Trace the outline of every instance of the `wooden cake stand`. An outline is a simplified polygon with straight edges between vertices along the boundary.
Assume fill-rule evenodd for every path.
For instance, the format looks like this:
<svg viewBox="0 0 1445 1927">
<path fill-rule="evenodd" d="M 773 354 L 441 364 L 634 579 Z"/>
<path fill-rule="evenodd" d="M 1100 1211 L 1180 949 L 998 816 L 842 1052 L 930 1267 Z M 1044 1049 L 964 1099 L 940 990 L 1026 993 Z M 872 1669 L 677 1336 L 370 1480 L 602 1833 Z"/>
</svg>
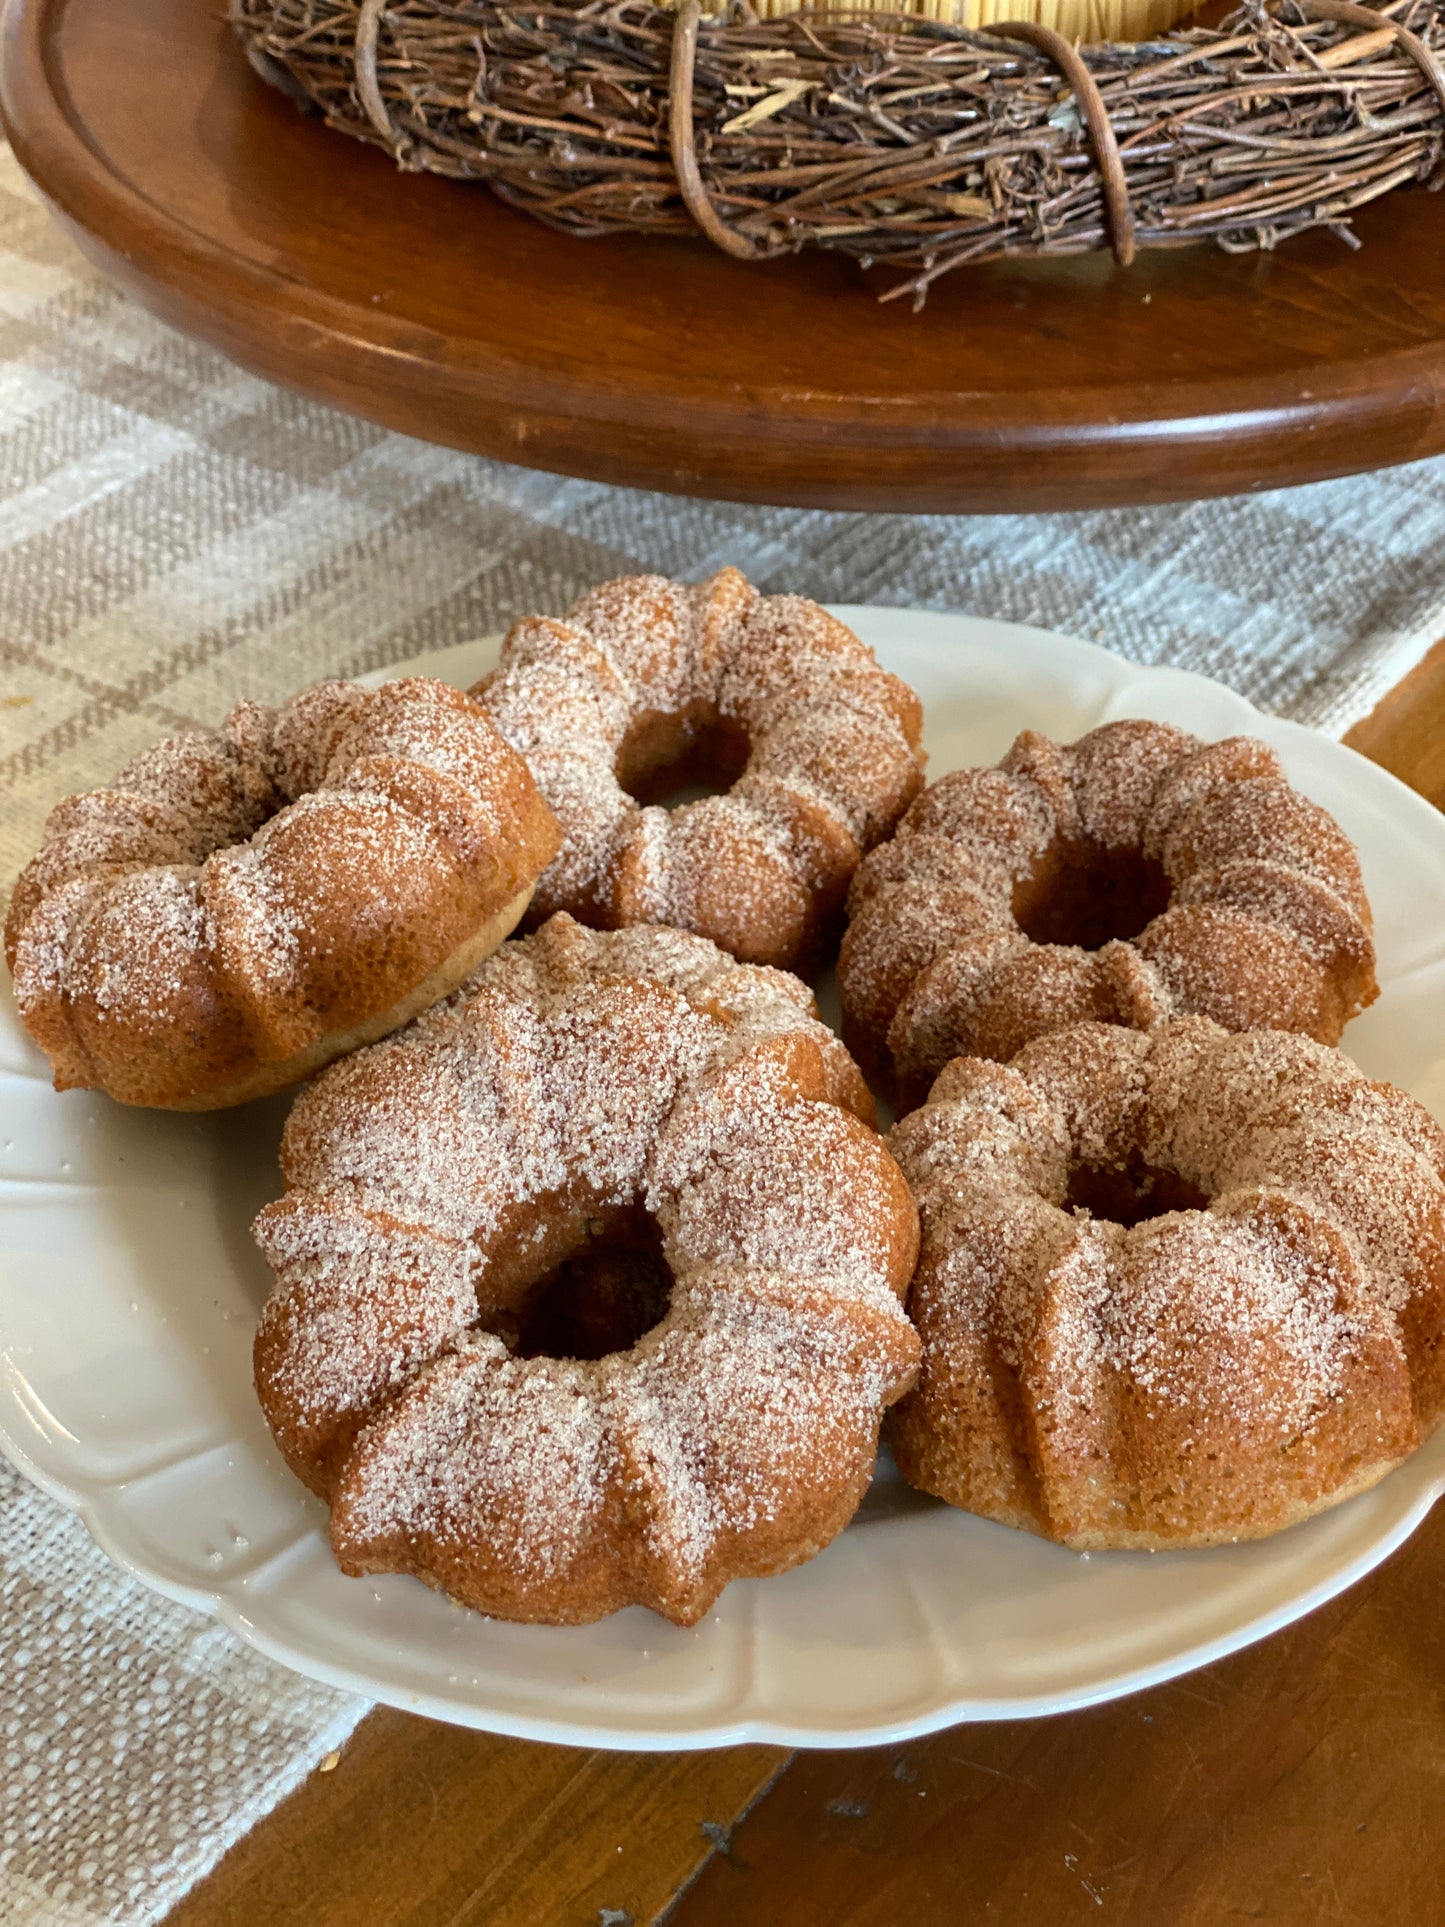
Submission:
<svg viewBox="0 0 1445 1927">
<path fill-rule="evenodd" d="M 485 189 L 397 171 L 387 157 L 330 131 L 255 78 L 213 0 L 9 0 L 0 71 L 0 111 L 21 162 L 90 259 L 160 316 L 268 378 L 397 430 L 528 465 L 620 483 L 734 499 L 871 510 L 1012 511 L 1143 503 L 1300 482 L 1396 463 L 1445 450 L 1445 200 L 1410 188 L 1363 212 L 1356 254 L 1327 232 L 1301 236 L 1273 255 L 1230 256 L 1206 247 L 1146 256 L 1126 272 L 1105 255 L 967 268 L 939 283 L 921 315 L 874 300 L 885 281 L 838 257 L 739 265 L 702 243 L 624 237 L 587 242 L 554 233 L 500 204 Z"/>
</svg>

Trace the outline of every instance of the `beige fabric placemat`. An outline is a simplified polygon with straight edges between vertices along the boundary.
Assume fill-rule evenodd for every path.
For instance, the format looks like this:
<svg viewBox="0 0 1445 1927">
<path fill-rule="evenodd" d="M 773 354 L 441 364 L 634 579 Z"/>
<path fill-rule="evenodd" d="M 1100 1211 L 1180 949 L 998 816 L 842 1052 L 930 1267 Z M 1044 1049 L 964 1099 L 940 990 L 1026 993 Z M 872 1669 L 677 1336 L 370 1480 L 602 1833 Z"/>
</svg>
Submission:
<svg viewBox="0 0 1445 1927">
<path fill-rule="evenodd" d="M 559 610 L 588 583 L 640 567 L 693 577 L 735 561 L 765 588 L 796 588 L 821 599 L 939 607 L 1032 622 L 1103 642 L 1139 662 L 1168 662 L 1222 678 L 1265 707 L 1341 732 L 1445 630 L 1445 461 L 1294 491 L 1158 509 L 1028 517 L 898 519 L 698 503 L 563 480 L 435 449 L 367 426 L 262 384 L 156 323 L 97 278 L 50 224 L 7 151 L 0 151 L 0 885 L 29 855 L 55 799 L 98 782 L 160 734 L 217 718 L 241 695 L 273 699 L 325 674 L 352 674 L 499 628 L 527 609 Z M 152 1595 L 108 1565 L 76 1521 L 0 1464 L 0 1924 L 150 1923 L 343 1738 L 365 1706 L 282 1673 L 211 1623 Z"/>
</svg>

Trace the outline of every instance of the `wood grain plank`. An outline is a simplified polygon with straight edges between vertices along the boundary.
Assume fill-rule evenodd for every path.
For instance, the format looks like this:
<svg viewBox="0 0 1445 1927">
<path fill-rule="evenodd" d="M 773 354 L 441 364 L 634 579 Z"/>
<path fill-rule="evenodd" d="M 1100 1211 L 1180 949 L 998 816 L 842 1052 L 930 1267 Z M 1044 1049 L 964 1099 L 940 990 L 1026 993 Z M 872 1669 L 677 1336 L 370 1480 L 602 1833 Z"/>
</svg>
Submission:
<svg viewBox="0 0 1445 1927">
<path fill-rule="evenodd" d="M 1127 1927 L 1218 1927 L 1224 1922 L 1440 1921 L 1445 1874 L 1445 1515 L 1438 1511 L 1385 1569 L 1299 1625 L 1195 1675 L 1116 1703 L 1052 1720 L 963 1727 L 911 1745 L 856 1753 L 800 1755 L 772 1793 L 737 1830 L 730 1855 L 712 1860 L 669 1918 L 668 1927 L 817 1927 L 954 1927 L 983 1920 L 1018 1925 L 1107 1919 Z"/>
<path fill-rule="evenodd" d="M 1348 732 L 1344 741 L 1395 774 L 1438 807 L 1445 807 L 1445 640 L 1440 641 L 1425 658 L 1384 697 L 1373 712 Z"/>
<path fill-rule="evenodd" d="M 332 1772 L 318 1772 L 238 1845 L 167 1919 L 175 1927 L 433 1927 L 542 1927 L 574 1922 L 623 1927 L 653 1921 L 727 1839 L 734 1825 L 786 1766 L 788 1753 L 754 1746 L 700 1754 L 613 1754 L 494 1738 L 383 1709 L 362 1722 Z"/>
</svg>

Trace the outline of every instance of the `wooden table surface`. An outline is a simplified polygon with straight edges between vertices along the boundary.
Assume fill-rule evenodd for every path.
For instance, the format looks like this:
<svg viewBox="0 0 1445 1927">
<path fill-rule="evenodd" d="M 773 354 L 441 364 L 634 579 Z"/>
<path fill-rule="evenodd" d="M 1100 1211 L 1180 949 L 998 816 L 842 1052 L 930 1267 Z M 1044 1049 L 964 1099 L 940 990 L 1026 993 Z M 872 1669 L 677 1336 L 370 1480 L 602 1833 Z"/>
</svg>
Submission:
<svg viewBox="0 0 1445 1927">
<path fill-rule="evenodd" d="M 169 1918 L 177 1927 L 643 1927 L 666 1916 L 670 1927 L 931 1927 L 936 1923 L 1114 1921 L 1208 1927 L 1238 1921 L 1445 1922 L 1445 1508 L 1440 1508 L 1390 1561 L 1359 1585 L 1294 1627 L 1200 1672 L 1110 1705 L 1044 1721 L 966 1726 L 888 1749 L 808 1754 L 758 1747 L 703 1754 L 616 1754 L 497 1739 L 381 1709 L 364 1721 L 344 1750 L 246 1838 Z M 1445 806 L 1445 642 L 1346 739 L 1441 806 Z"/>
</svg>

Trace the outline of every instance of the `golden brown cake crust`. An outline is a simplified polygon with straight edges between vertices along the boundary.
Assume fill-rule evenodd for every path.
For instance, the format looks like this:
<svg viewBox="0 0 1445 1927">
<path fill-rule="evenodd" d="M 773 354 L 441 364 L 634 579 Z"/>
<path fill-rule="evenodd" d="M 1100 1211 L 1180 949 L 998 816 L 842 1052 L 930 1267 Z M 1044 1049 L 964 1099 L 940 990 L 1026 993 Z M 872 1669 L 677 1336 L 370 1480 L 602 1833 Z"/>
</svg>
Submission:
<svg viewBox="0 0 1445 1927">
<path fill-rule="evenodd" d="M 560 834 L 527 769 L 468 695 L 428 678 L 402 678 L 373 691 L 342 682 L 319 683 L 276 711 L 243 702 L 216 733 L 171 738 L 134 761 L 106 788 L 65 799 L 50 816 L 42 848 L 17 882 L 5 930 L 20 1016 L 50 1058 L 57 1088 L 98 1087 L 124 1103 L 192 1109 L 240 1102 L 297 1080 L 440 998 L 515 926 Z"/>
<path fill-rule="evenodd" d="M 706 940 L 665 928 L 598 934 L 559 914 L 533 937 L 503 946 L 458 993 L 394 1037 L 329 1068 L 295 1103 L 282 1146 L 287 1195 L 259 1215 L 255 1235 L 278 1277 L 259 1324 L 254 1361 L 260 1401 L 288 1463 L 332 1508 L 332 1543 L 346 1572 L 407 1571 L 493 1616 L 558 1623 L 587 1622 L 635 1601 L 690 1625 L 732 1578 L 778 1572 L 818 1552 L 851 1518 L 872 1472 L 882 1411 L 913 1382 L 918 1344 L 901 1306 L 917 1252 L 917 1217 L 904 1178 L 871 1128 L 867 1086 L 795 977 L 735 962 Z M 567 1301 L 576 1266 L 587 1266 L 583 1289 Z"/>
<path fill-rule="evenodd" d="M 841 919 L 843 898 L 862 854 L 888 835 L 922 784 L 921 705 L 911 689 L 880 668 L 868 647 L 818 605 L 796 595 L 762 596 L 733 568 L 694 588 L 655 576 L 622 577 L 584 595 L 560 621 L 534 616 L 516 624 L 505 640 L 499 669 L 476 689 L 500 731 L 526 758 L 563 827 L 563 848 L 538 885 L 533 922 L 561 910 L 604 930 L 659 922 L 707 936 L 740 959 L 794 969 L 817 961 Z M 654 799 L 704 780 L 732 788 L 669 810 Z"/>
<path fill-rule="evenodd" d="M 1340 1053 L 1293 1034 L 1264 1031 L 1234 1036 L 1203 1018 L 1179 1017 L 1147 1033 L 1092 1022 L 1037 1039 L 1009 1064 L 957 1058 L 888 1140 L 919 1202 L 924 1237 L 908 1305 L 924 1347 L 919 1384 L 890 1421 L 894 1451 L 906 1478 L 951 1503 L 1082 1549 L 1205 1545 L 1270 1534 L 1370 1486 L 1434 1431 L 1445 1409 L 1445 1134 L 1407 1094 L 1367 1079 Z"/>
<path fill-rule="evenodd" d="M 1269 746 L 1242 736 L 1207 746 L 1170 725 L 1130 720 L 1103 725 L 1068 747 L 1026 730 L 997 767 L 947 774 L 913 803 L 893 839 L 867 856 L 854 879 L 839 965 L 846 1038 L 871 1073 L 896 1076 L 903 1104 L 916 1103 L 942 1066 L 957 1053 L 1007 1060 L 1030 1039 L 1069 1024 L 1094 1020 L 1144 1027 L 1172 1014 L 1200 1013 L 1234 1031 L 1280 1027 L 1336 1044 L 1347 1021 L 1377 996 L 1370 913 L 1354 848 L 1327 813 L 1292 790 Z"/>
</svg>

